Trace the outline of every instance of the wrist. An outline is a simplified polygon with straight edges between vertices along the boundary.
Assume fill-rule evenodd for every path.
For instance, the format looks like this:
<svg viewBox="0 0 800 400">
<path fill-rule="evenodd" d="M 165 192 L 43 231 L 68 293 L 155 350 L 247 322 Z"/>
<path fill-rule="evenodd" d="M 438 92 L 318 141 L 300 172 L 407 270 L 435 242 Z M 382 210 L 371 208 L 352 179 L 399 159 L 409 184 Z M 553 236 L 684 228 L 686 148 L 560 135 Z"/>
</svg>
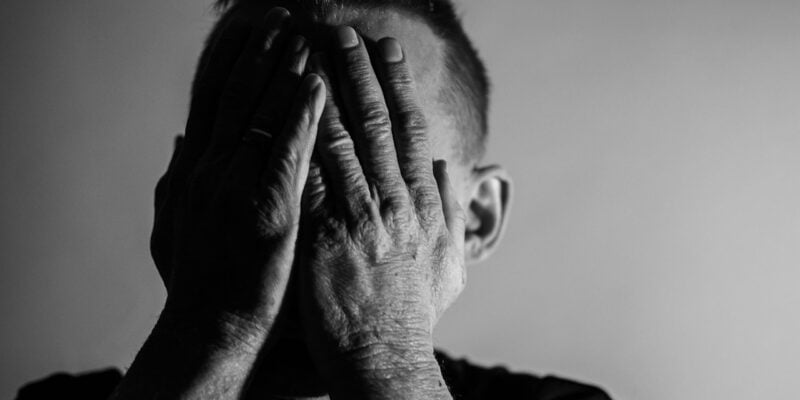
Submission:
<svg viewBox="0 0 800 400">
<path fill-rule="evenodd" d="M 336 383 L 332 389 L 333 398 L 382 399 L 449 399 L 450 395 L 442 376 L 440 368 L 435 358 L 431 340 L 409 340 L 374 343 L 358 348 L 352 349 L 341 355 L 328 369 L 331 373 L 329 377 L 331 381 Z"/>
<path fill-rule="evenodd" d="M 210 310 L 203 311 L 182 309 L 167 304 L 160 317 L 152 334 L 168 342 L 172 342 L 186 351 L 194 352 L 212 357 L 255 358 L 266 340 L 267 332 L 257 323 L 232 313 Z"/>
<path fill-rule="evenodd" d="M 112 397 L 114 399 L 166 398 L 204 398 L 226 399 L 240 398 L 256 364 L 259 335 L 243 331 L 218 315 L 199 317 L 165 310 Z"/>
</svg>

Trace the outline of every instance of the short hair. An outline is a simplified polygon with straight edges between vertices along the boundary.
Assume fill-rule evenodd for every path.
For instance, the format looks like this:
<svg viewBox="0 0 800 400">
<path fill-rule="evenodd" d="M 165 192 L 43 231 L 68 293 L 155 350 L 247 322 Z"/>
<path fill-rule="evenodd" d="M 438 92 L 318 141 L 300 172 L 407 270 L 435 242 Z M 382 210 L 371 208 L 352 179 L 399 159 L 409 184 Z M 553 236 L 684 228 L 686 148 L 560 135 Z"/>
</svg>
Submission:
<svg viewBox="0 0 800 400">
<path fill-rule="evenodd" d="M 485 153 L 488 130 L 488 120 L 490 85 L 485 66 L 473 44 L 465 32 L 460 18 L 457 14 L 452 0 L 292 0 L 302 9 L 315 16 L 327 14 L 335 9 L 348 7 L 364 9 L 391 8 L 409 13 L 422 19 L 446 45 L 444 57 L 445 65 L 452 78 L 450 84 L 445 87 L 440 94 L 445 102 L 455 109 L 456 126 L 462 136 L 461 145 L 459 150 L 461 161 L 468 164 L 480 162 Z M 217 0 L 216 5 L 219 10 L 229 12 L 244 3 L 251 3 L 264 0 Z M 213 36 L 219 31 L 218 26 L 211 35 Z M 220 21 L 225 19 L 224 14 Z"/>
</svg>

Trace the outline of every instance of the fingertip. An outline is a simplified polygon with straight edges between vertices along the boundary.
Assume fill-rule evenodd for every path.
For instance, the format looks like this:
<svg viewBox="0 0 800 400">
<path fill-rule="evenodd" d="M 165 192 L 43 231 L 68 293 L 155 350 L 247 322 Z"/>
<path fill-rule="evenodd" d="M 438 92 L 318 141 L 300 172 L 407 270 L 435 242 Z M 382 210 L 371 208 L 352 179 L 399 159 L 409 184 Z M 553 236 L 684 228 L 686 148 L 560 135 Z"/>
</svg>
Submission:
<svg viewBox="0 0 800 400">
<path fill-rule="evenodd" d="M 457 200 L 454 195 L 454 189 L 447 170 L 447 164 L 446 160 L 441 159 L 433 161 L 433 167 L 434 177 L 436 180 L 443 203 L 453 206 L 453 203 L 457 204 Z"/>
<path fill-rule="evenodd" d="M 303 85 L 304 89 L 303 92 L 313 100 L 316 101 L 320 99 L 324 100 L 325 96 L 325 85 L 324 81 L 320 75 L 316 73 L 312 72 L 304 76 Z"/>
<path fill-rule="evenodd" d="M 278 35 L 285 30 L 291 27 L 292 23 L 291 15 L 289 11 L 282 7 L 276 7 L 271 9 L 265 14 L 262 25 L 256 29 L 261 30 L 268 33 L 263 44 L 263 48 L 267 49 L 271 48 Z"/>
<path fill-rule="evenodd" d="M 329 93 L 328 92 L 330 82 L 324 66 L 326 62 L 325 53 L 317 52 L 312 55 L 309 63 L 310 65 L 309 69 L 310 71 L 307 75 L 306 79 L 309 79 L 312 84 L 310 87 L 316 106 L 318 112 L 315 114 L 321 114 L 325 104 L 328 100 Z"/>
<path fill-rule="evenodd" d="M 314 120 L 318 121 L 322 113 L 327 94 L 326 90 L 326 86 L 321 76 L 312 72 L 307 75 L 305 79 L 309 89 L 310 96 L 312 100 L 314 115 Z"/>
<path fill-rule="evenodd" d="M 344 50 L 348 49 L 353 48 L 359 45 L 359 40 L 358 35 L 354 29 L 350 26 L 344 25 L 335 28 L 336 42 L 338 48 Z"/>
<path fill-rule="evenodd" d="M 288 49 L 294 53 L 299 53 L 306 48 L 307 41 L 305 37 L 301 35 L 293 35 L 290 40 Z"/>
<path fill-rule="evenodd" d="M 442 208 L 446 224 L 449 230 L 463 238 L 458 232 L 462 232 L 465 225 L 465 215 L 454 188 L 447 172 L 447 162 L 442 159 L 433 161 L 434 176 L 437 182 L 440 198 L 442 202 Z"/>
<path fill-rule="evenodd" d="M 387 38 L 381 39 L 378 44 L 380 51 L 381 56 L 384 62 L 391 63 L 395 63 L 403 61 L 404 57 L 402 48 L 397 40 L 388 36 Z"/>
<path fill-rule="evenodd" d="M 319 74 L 315 72 L 310 72 L 312 73 L 308 73 L 304 79 L 304 83 L 309 90 L 311 92 L 315 91 L 320 85 L 324 85 L 323 81 Z"/>
<path fill-rule="evenodd" d="M 268 23 L 272 23 L 276 22 L 281 21 L 291 16 L 289 10 L 283 7 L 272 7 L 265 15 L 265 19 Z"/>
<path fill-rule="evenodd" d="M 447 181 L 449 177 L 447 173 L 447 161 L 443 159 L 433 160 L 433 169 L 436 179 L 442 183 L 442 181 Z"/>
</svg>

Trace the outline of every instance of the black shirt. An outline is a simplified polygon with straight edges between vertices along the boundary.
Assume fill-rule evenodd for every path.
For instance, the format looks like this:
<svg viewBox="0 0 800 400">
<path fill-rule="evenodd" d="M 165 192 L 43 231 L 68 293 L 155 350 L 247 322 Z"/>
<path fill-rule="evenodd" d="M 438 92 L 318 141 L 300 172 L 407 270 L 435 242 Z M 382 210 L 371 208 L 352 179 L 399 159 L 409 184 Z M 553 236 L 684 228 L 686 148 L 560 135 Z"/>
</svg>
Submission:
<svg viewBox="0 0 800 400">
<path fill-rule="evenodd" d="M 437 352 L 436 356 L 447 384 L 455 400 L 512 399 L 539 400 L 610 400 L 610 397 L 599 388 L 551 376 L 541 377 L 527 374 L 513 373 L 502 367 L 487 368 L 474 365 L 464 360 L 455 360 L 441 352 Z M 28 384 L 19 390 L 17 400 L 31 400 L 61 398 L 92 400 L 106 400 L 122 378 L 122 373 L 114 368 L 80 375 L 56 374 L 42 380 Z"/>
</svg>

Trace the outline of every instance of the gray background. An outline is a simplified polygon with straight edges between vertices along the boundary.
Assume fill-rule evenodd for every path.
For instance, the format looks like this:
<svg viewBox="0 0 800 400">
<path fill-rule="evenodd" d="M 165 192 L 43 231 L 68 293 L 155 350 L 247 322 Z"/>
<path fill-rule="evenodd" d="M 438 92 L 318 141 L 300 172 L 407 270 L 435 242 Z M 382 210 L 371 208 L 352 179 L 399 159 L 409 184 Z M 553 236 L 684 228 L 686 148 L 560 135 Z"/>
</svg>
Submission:
<svg viewBox="0 0 800 400">
<path fill-rule="evenodd" d="M 437 340 L 453 353 L 488 363 L 504 362 L 520 370 L 556 373 L 600 383 L 619 398 L 651 400 L 797 398 L 797 374 L 800 369 L 800 178 L 800 1 L 470 0 L 462 4 L 466 24 L 486 59 L 495 83 L 490 161 L 502 161 L 516 177 L 516 201 L 507 238 L 494 259 L 472 268 L 467 292 L 442 322 Z M 58 370 L 77 371 L 109 365 L 127 366 L 158 315 L 164 294 L 148 253 L 152 189 L 170 154 L 172 136 L 183 129 L 191 74 L 204 37 L 213 20 L 207 0 L 47 1 L 5 0 L 0 15 L 2 106 L 0 110 L 1 244 L 0 398 L 9 398 L 20 383 Z"/>
</svg>

